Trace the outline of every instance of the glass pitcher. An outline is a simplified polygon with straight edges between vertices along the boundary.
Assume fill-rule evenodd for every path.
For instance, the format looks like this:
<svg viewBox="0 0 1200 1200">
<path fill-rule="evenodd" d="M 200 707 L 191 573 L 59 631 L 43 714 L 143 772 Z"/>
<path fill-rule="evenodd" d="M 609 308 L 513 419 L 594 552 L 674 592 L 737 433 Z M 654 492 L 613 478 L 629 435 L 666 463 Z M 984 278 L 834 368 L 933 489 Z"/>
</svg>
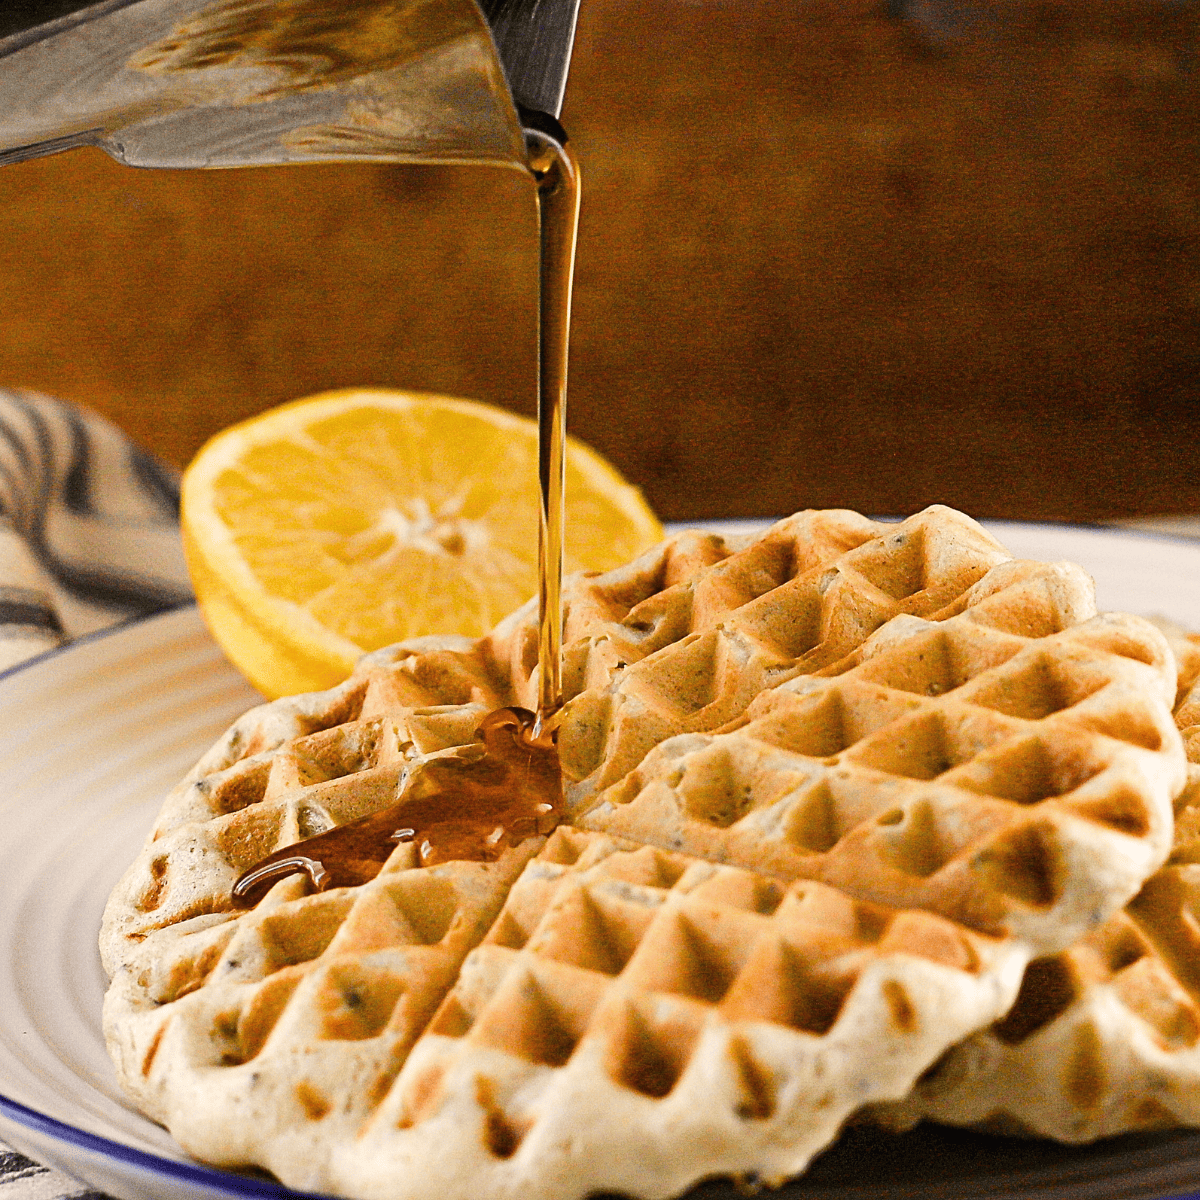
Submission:
<svg viewBox="0 0 1200 1200">
<path fill-rule="evenodd" d="M 231 167 L 334 160 L 497 164 L 528 167 L 525 128 L 556 133 L 579 0 L 487 0 L 482 9 L 472 0 L 26 0 L 0 12 L 0 164 L 83 146 L 98 146 L 124 164 L 146 167 Z"/>
</svg>

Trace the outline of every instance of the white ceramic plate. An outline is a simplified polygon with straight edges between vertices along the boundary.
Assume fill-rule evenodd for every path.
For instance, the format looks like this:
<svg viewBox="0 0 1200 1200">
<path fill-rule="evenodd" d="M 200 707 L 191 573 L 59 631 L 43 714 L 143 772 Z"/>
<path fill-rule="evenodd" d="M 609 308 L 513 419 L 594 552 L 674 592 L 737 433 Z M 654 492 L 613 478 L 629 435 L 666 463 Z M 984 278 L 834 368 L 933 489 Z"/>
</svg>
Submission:
<svg viewBox="0 0 1200 1200">
<path fill-rule="evenodd" d="M 123 1200 L 219 1200 L 293 1194 L 264 1179 L 211 1170 L 187 1160 L 166 1133 L 133 1111 L 119 1094 L 103 1045 L 99 1014 L 105 982 L 95 946 L 105 896 L 138 848 L 164 794 L 233 719 L 259 698 L 222 658 L 191 606 L 98 635 L 0 677 L 0 991 L 0 1137 L 21 1150 Z M 1128 1138 L 1081 1150 L 923 1130 L 900 1140 L 855 1130 L 782 1194 L 794 1198 L 961 1197 L 1162 1197 L 1200 1188 L 1200 1133 Z M 1200 630 L 1200 544 L 1156 536 L 1067 527 L 997 524 L 993 529 L 1018 557 L 1078 560 L 1095 574 L 1101 607 L 1163 615 Z M 713 1184 L 698 1191 L 712 1198 L 735 1194 L 728 1184 Z"/>
</svg>

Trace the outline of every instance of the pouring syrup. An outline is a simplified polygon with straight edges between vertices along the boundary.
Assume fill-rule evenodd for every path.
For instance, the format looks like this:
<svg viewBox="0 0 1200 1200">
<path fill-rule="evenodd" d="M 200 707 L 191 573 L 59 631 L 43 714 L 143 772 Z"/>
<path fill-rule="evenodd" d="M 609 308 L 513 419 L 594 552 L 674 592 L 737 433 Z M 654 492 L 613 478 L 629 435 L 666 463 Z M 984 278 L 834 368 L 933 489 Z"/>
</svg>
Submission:
<svg viewBox="0 0 1200 1200">
<path fill-rule="evenodd" d="M 476 732 L 476 741 L 454 754 L 427 759 L 405 775 L 395 805 L 271 853 L 240 876 L 231 889 L 237 907 L 254 907 L 279 879 L 301 872 L 315 891 L 362 884 L 376 877 L 399 843 L 413 842 L 421 867 L 452 860 L 495 861 L 506 848 L 537 834 L 550 833 L 562 817 L 562 783 L 552 719 L 562 705 L 562 592 L 565 474 L 566 394 L 571 299 L 580 196 L 579 170 L 564 139 L 536 130 L 526 130 L 529 163 L 536 187 L 539 221 L 538 423 L 539 427 L 539 644 L 537 713 L 521 708 L 501 708 L 487 715 Z"/>
</svg>

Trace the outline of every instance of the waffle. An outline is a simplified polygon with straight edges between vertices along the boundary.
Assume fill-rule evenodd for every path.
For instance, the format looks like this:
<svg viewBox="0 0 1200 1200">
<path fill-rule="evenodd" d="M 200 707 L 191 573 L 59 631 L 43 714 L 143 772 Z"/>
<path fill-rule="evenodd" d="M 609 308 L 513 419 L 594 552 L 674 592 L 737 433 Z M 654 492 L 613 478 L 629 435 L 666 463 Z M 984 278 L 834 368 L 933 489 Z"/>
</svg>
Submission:
<svg viewBox="0 0 1200 1200">
<path fill-rule="evenodd" d="M 558 735 L 572 812 L 582 811 L 592 797 L 628 776 L 654 746 L 672 736 L 715 731 L 742 715 L 755 697 L 792 679 L 844 672 L 877 631 L 903 642 L 922 620 L 941 622 L 970 607 L 976 621 L 1037 637 L 1095 614 L 1091 581 L 1075 566 L 1018 563 L 973 521 L 951 510 L 935 506 L 898 525 L 876 524 L 850 514 L 802 513 L 775 526 L 758 540 L 672 584 L 672 551 L 634 563 L 624 577 L 580 581 L 581 595 L 568 614 L 565 668 L 566 703 Z M 521 687 L 521 665 L 510 655 L 513 677 Z M 687 562 L 704 562 L 705 555 L 695 547 Z"/>
<path fill-rule="evenodd" d="M 253 1143 L 278 1136 L 296 1154 L 305 1141 L 354 1137 L 456 977 L 463 959 L 492 925 L 513 881 L 541 843 L 534 838 L 492 863 L 454 862 L 427 869 L 413 866 L 414 846 L 403 844 L 375 880 L 361 886 L 308 894 L 301 876 L 281 880 L 251 913 L 202 912 L 161 927 L 116 974 L 105 1001 L 104 1030 L 123 1085 L 144 1112 L 172 1129 L 181 1142 L 213 1160 L 248 1164 L 262 1160 Z M 202 1148 L 219 1142 L 226 1150 L 206 1154 Z M 244 1126 L 249 1111 L 255 1114 L 254 1128 Z"/>
<path fill-rule="evenodd" d="M 759 867 L 786 878 L 815 878 L 884 904 L 929 909 L 980 930 L 1022 937 L 1039 953 L 1063 948 L 1128 899 L 1165 856 L 1171 834 L 1170 797 L 1180 787 L 1178 744 L 1168 705 L 1174 694 L 1173 658 L 1152 629 L 1137 618 L 1109 614 L 1040 637 L 1010 632 L 1017 621 L 982 622 L 975 607 L 939 621 L 908 620 L 898 632 L 887 626 L 828 674 L 796 677 L 757 697 L 731 727 L 715 734 L 678 736 L 664 742 L 576 819 L 581 825 L 721 861 Z"/>
<path fill-rule="evenodd" d="M 1175 666 L 1162 634 L 1135 618 L 1096 618 L 1090 581 L 1072 565 L 1016 562 L 972 521 L 937 508 L 893 526 L 841 512 L 797 514 L 754 539 L 682 534 L 620 570 L 567 582 L 565 705 L 556 721 L 564 778 L 563 826 L 505 849 L 492 861 L 421 866 L 412 843 L 400 843 L 374 881 L 317 893 L 300 874 L 280 880 L 252 912 L 234 910 L 229 891 L 240 874 L 277 849 L 383 809 L 428 764 L 467 753 L 484 713 L 532 699 L 537 628 L 527 607 L 483 639 L 427 638 L 368 655 L 340 688 L 261 706 L 236 723 L 173 792 L 106 910 L 100 948 L 111 979 L 104 1025 L 123 1086 L 192 1153 L 221 1165 L 266 1167 L 294 1186 L 383 1199 L 529 1194 L 564 1200 L 601 1188 L 665 1197 L 714 1172 L 777 1181 L 799 1170 L 864 1103 L 899 1099 L 942 1052 L 1007 1011 L 1029 956 L 1065 944 L 1122 906 L 1166 855 L 1184 758 L 1170 714 Z"/>
<path fill-rule="evenodd" d="M 291 1187 L 365 1197 L 552 1197 L 573 1200 L 601 1189 L 667 1196 L 716 1171 L 775 1183 L 801 1170 L 861 1103 L 901 1095 L 948 1044 L 1002 1013 L 1012 1001 L 1027 955 L 1013 940 L 986 937 L 932 915 L 863 904 L 821 884 L 786 884 L 767 877 L 560 826 L 495 908 L 528 844 L 501 863 L 406 869 L 401 858 L 363 887 L 307 896 L 299 881 L 280 883 L 253 914 L 215 915 L 174 926 L 138 979 L 120 973 L 106 1001 L 106 1025 L 123 1080 L 143 1109 L 168 1126 L 186 1149 L 213 1164 L 265 1166 Z"/>
<path fill-rule="evenodd" d="M 1188 783 L 1177 802 L 1174 844 L 1170 858 L 1124 909 L 1066 951 L 1031 962 L 1014 1008 L 998 1023 L 950 1051 L 903 1102 L 873 1111 L 873 1119 L 893 1129 L 907 1129 L 922 1119 L 1080 1143 L 1130 1131 L 1200 1125 L 1200 771 L 1196 719 L 1200 712 L 1200 691 L 1184 645 L 1179 660 L 1181 701 L 1175 713 L 1189 747 Z"/>
<path fill-rule="evenodd" d="M 1200 664 L 1178 653 L 1180 664 L 1180 676 L 1179 699 L 1174 711 L 1175 722 L 1182 735 L 1188 760 L 1193 764 L 1200 764 L 1200 681 Z M 1200 644 L 1200 635 L 1195 635 L 1195 641 L 1188 639 L 1193 652 Z"/>
<path fill-rule="evenodd" d="M 950 1024 L 962 1028 L 1005 1003 L 1024 956 L 1011 942 L 974 934 L 934 916 L 862 904 L 820 884 L 783 884 L 757 874 L 560 827 L 553 842 L 522 875 L 485 942 L 468 957 L 458 981 L 382 1104 L 354 1145 L 339 1149 L 338 1178 L 363 1197 L 392 1195 L 397 1176 L 425 1181 L 412 1195 L 585 1196 L 597 1190 L 667 1196 L 714 1172 L 776 1184 L 801 1171 L 867 1094 L 905 1092 L 915 1063 L 934 1055 Z"/>
<path fill-rule="evenodd" d="M 1178 721 L 1179 712 L 1200 677 L 1200 634 L 1193 633 L 1177 623 L 1161 616 L 1150 616 L 1148 620 L 1163 633 L 1175 658 L 1177 671 L 1176 697 L 1173 706 Z M 1192 761 L 1198 761 L 1193 755 Z"/>
</svg>

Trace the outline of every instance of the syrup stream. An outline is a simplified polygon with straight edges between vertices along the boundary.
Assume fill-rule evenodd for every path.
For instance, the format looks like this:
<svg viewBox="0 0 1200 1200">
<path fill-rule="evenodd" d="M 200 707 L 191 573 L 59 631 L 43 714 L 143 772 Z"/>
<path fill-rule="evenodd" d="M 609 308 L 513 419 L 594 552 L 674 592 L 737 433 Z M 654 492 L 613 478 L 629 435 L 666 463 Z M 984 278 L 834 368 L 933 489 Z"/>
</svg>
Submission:
<svg viewBox="0 0 1200 1200">
<path fill-rule="evenodd" d="M 539 658 L 538 729 L 562 706 L 562 591 L 565 488 L 566 397 L 571 301 L 580 201 L 580 171 L 570 150 L 541 132 L 528 131 L 527 138 L 531 167 L 537 186 L 539 221 L 539 293 L 538 398 L 540 511 L 539 530 Z"/>
<path fill-rule="evenodd" d="M 539 221 L 538 421 L 539 425 L 539 652 L 537 713 L 514 707 L 488 713 L 476 733 L 477 741 L 455 753 L 424 761 L 403 778 L 397 804 L 271 853 L 242 874 L 231 889 L 237 907 L 252 907 L 282 878 L 302 871 L 315 891 L 362 884 L 376 877 L 399 843 L 413 842 L 421 867 L 456 859 L 495 861 L 506 848 L 532 835 L 549 833 L 561 818 L 561 773 L 551 720 L 562 706 L 562 592 L 565 477 L 566 397 L 571 298 L 580 200 L 579 171 L 571 151 L 545 133 L 529 129 L 526 136 L 531 170 L 536 184 Z"/>
</svg>

